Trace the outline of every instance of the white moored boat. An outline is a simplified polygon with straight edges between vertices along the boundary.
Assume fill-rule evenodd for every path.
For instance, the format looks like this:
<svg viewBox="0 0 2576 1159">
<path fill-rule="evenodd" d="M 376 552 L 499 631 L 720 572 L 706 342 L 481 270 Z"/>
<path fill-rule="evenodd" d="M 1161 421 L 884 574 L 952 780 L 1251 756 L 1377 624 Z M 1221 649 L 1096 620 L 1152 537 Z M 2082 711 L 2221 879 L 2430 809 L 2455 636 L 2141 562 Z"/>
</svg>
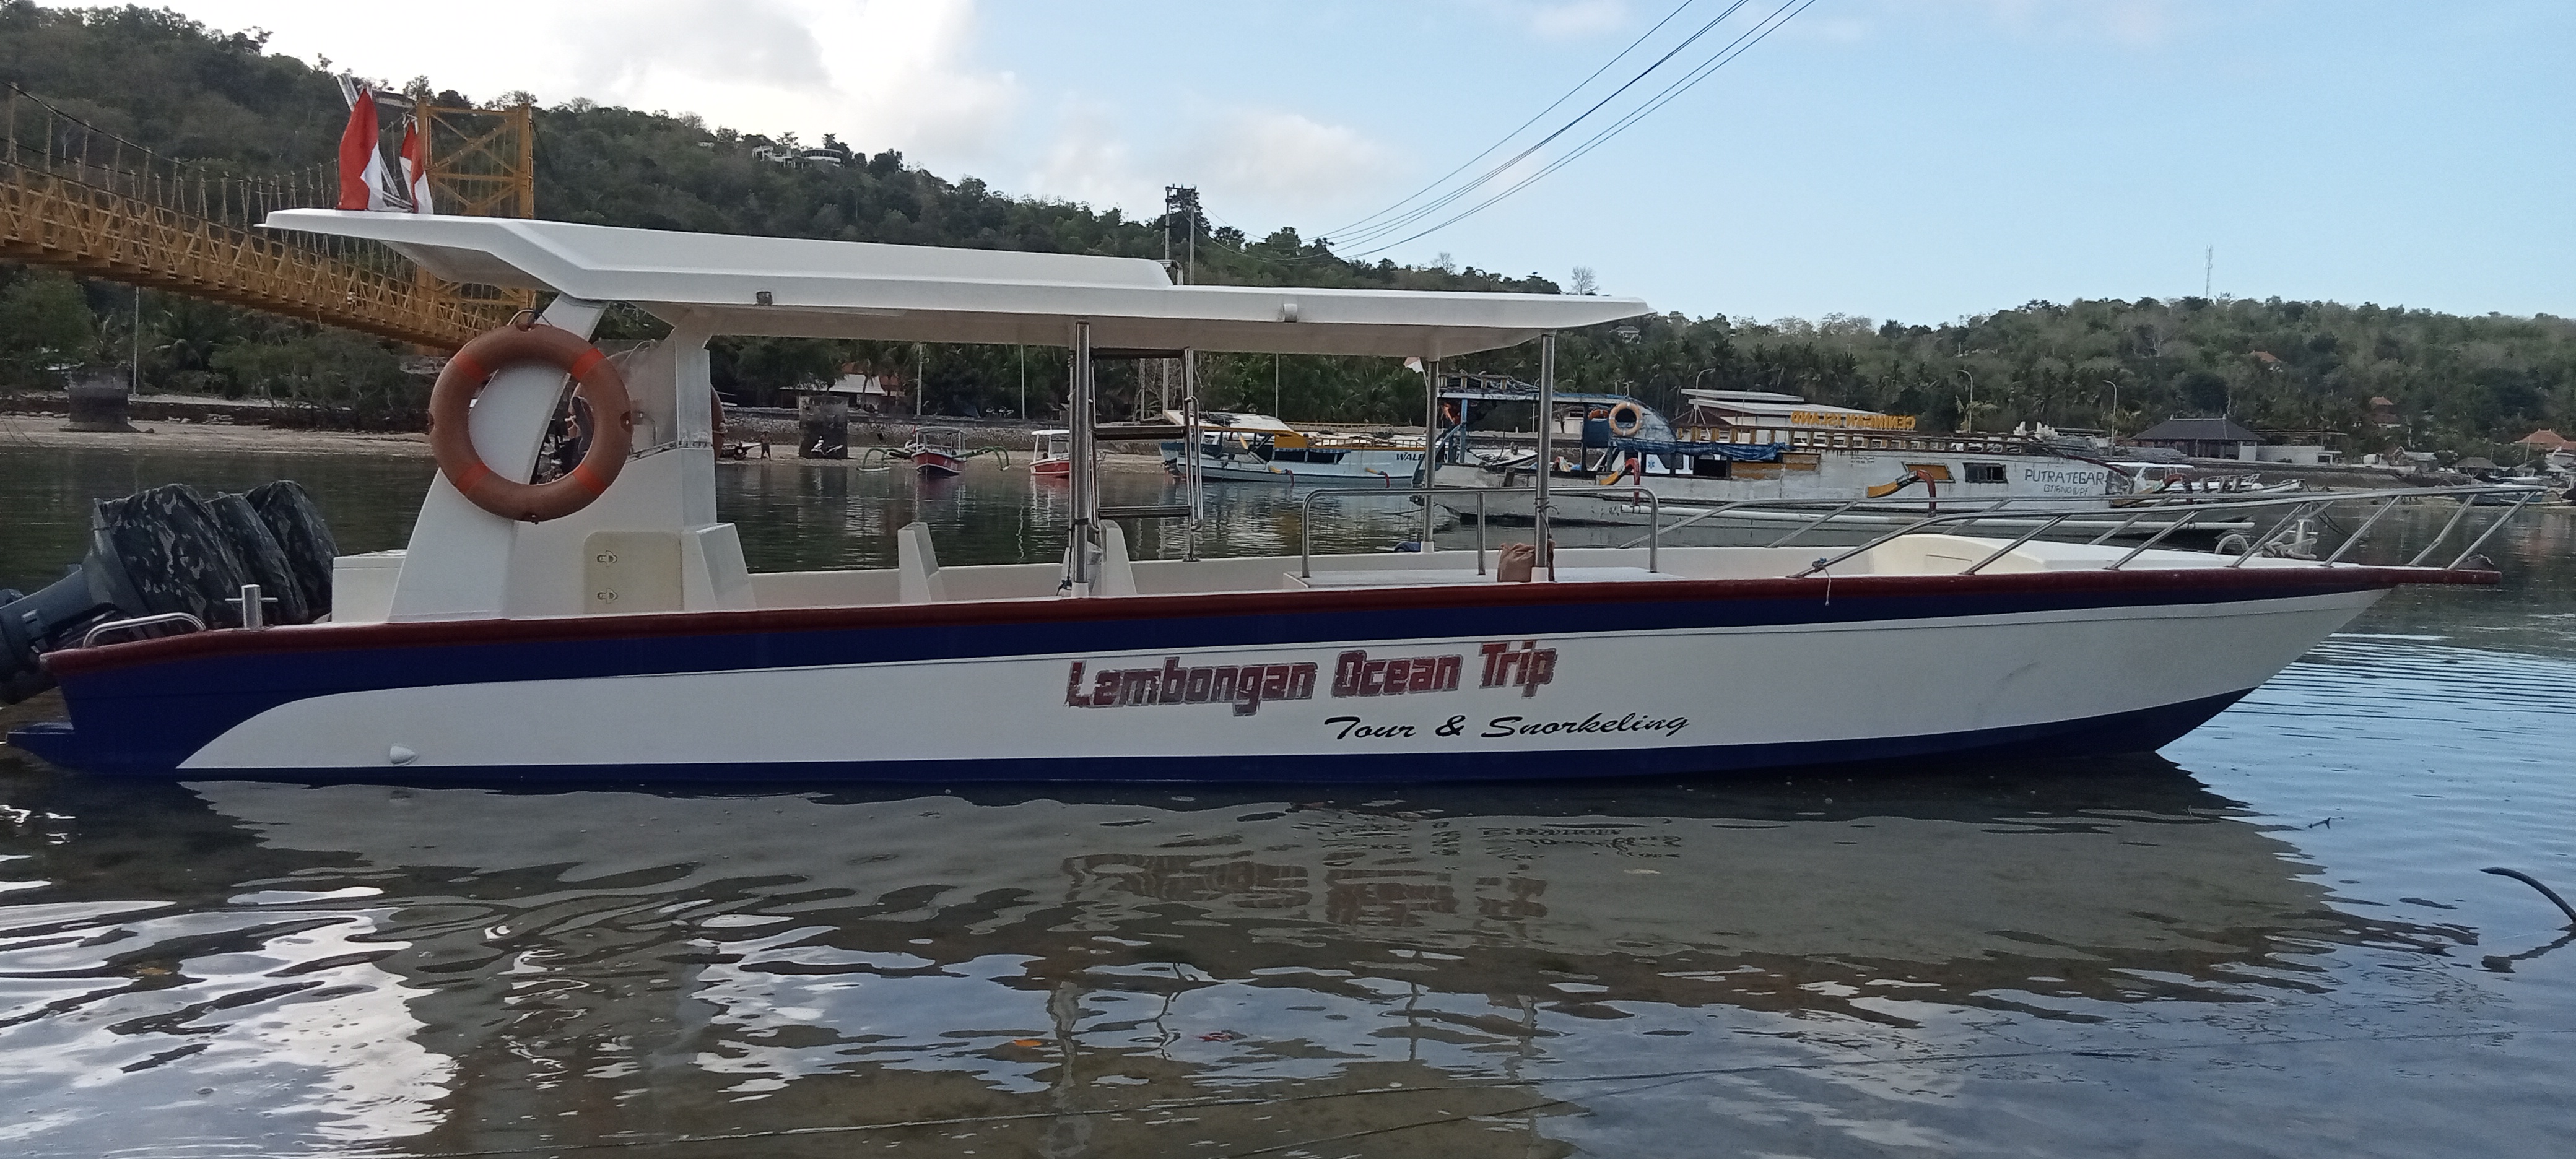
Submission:
<svg viewBox="0 0 2576 1159">
<path fill-rule="evenodd" d="M 2126 509 L 2143 504 L 2178 507 L 2214 496 L 2297 491 L 2296 483 L 2266 490 L 2244 485 L 2252 477 L 2203 482 L 2188 481 L 2179 469 L 2142 474 L 2143 464 L 2114 465 L 2038 434 L 1942 433 L 1919 430 L 1916 417 L 1814 403 L 1784 392 L 1691 389 L 1681 392 L 1690 408 L 1673 420 L 1631 396 L 1599 394 L 1557 395 L 1551 409 L 1565 448 L 1552 456 L 1558 479 L 1653 494 L 1662 515 L 1704 513 L 1712 508 L 1765 500 L 1852 504 L 1829 518 L 1842 527 L 1896 527 L 1929 512 L 1985 509 L 1996 513 L 1981 527 L 2014 530 L 2054 514 L 2090 508 L 2091 513 L 2064 525 L 2069 532 L 2097 530 L 2127 521 Z M 1438 480 L 1444 485 L 1474 489 L 1528 480 L 1537 460 L 1525 445 L 1478 446 L 1461 421 L 1443 432 Z M 1478 406 L 1531 402 L 1536 387 L 1493 376 L 1456 376 L 1441 393 L 1464 419 Z M 1557 513 L 1560 523 L 1645 524 L 1651 507 L 1632 501 L 1580 505 Z M 1756 506 L 1724 512 L 1725 523 L 1804 523 L 1807 513 Z M 1527 523 L 1528 504 L 1487 502 L 1484 516 Z M 2248 530 L 2244 522 L 2202 521 L 2193 524 L 2203 535 Z M 2132 525 L 2150 535 L 2174 520 L 2162 516 Z"/>
<path fill-rule="evenodd" d="M 1421 439 L 1300 430 L 1274 417 L 1257 413 L 1204 411 L 1200 413 L 1199 470 L 1203 478 L 1214 480 L 1328 485 L 1358 482 L 1410 486 L 1419 480 L 1424 453 Z M 1162 445 L 1167 469 L 1178 478 L 1185 472 L 1183 443 L 1167 442 Z M 1181 415 L 1166 416 L 1177 424 Z"/>
<path fill-rule="evenodd" d="M 1193 518 L 1198 503 L 1123 510 L 1101 506 L 1094 451 L 1093 350 L 1191 360 L 1196 349 L 1424 358 L 1437 360 L 1535 340 L 1551 367 L 1555 332 L 1643 313 L 1644 302 L 1588 297 L 1174 285 L 1152 261 L 642 231 L 523 220 L 301 210 L 272 215 L 270 226 L 384 241 L 443 279 L 553 291 L 540 325 L 489 333 L 452 360 L 433 403 L 441 461 L 405 550 L 337 559 L 328 623 L 231 627 L 114 642 L 143 624 L 105 624 L 43 657 L 72 719 L 18 730 L 15 742 L 61 765 L 104 773 L 561 779 L 577 777 L 1392 781 L 1690 773 L 1838 760 L 2033 748 L 2050 752 L 2151 749 L 2220 711 L 2399 584 L 2493 584 L 2494 573 L 2453 566 L 2390 567 L 2269 557 L 2270 533 L 2237 556 L 1954 534 L 1938 519 L 1832 555 L 1809 548 L 1566 549 L 1531 582 L 1499 582 L 1484 552 L 1132 560 L 1119 518 Z M 706 341 L 730 333 L 938 342 L 1063 343 L 1074 350 L 1068 552 L 1060 559 L 945 568 L 924 525 L 901 528 L 894 569 L 749 573 L 733 527 L 716 519 Z M 569 369 L 603 422 L 584 462 L 553 483 L 526 484 Z M 614 365 L 585 336 L 617 300 L 669 322 L 670 336 Z M 1530 496 L 1544 542 L 1552 483 L 1542 476 Z M 2189 664 L 2121 664 L 2138 655 L 2191 656 Z"/>
</svg>

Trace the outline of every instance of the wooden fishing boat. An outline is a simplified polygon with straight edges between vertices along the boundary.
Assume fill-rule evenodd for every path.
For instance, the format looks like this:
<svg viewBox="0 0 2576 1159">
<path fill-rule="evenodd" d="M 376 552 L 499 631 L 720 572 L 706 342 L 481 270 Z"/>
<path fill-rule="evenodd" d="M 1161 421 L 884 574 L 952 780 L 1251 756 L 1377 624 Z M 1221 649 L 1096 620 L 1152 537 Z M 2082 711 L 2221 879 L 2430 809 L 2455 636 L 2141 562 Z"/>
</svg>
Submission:
<svg viewBox="0 0 2576 1159">
<path fill-rule="evenodd" d="M 924 426 L 916 429 L 903 448 L 903 455 L 924 477 L 953 478 L 963 473 L 967 453 L 964 448 L 962 431 L 954 427 Z"/>
</svg>

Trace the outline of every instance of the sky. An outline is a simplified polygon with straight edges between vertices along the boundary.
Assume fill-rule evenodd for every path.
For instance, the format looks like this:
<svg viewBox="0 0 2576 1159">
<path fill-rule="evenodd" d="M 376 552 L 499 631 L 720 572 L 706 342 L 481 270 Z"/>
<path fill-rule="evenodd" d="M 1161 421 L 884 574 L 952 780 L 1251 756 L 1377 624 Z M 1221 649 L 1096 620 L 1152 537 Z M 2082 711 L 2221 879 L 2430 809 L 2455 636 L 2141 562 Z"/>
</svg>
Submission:
<svg viewBox="0 0 2576 1159">
<path fill-rule="evenodd" d="M 1594 270 L 1600 289 L 1696 317 L 1860 316 L 1932 324 L 2038 300 L 2216 294 L 2382 303 L 2466 313 L 2576 313 L 2576 2 L 2542 0 L 1817 0 L 1668 103 L 1509 197 L 1426 237 L 1404 239 L 1450 214 L 1337 252 L 1462 265 L 1569 281 L 1576 266 Z M 216 29 L 269 31 L 271 49 L 399 84 L 418 74 L 479 99 L 510 91 L 703 116 L 710 125 L 894 150 L 943 177 L 978 176 L 999 190 L 1157 215 L 1165 184 L 1195 184 L 1211 219 L 1259 237 L 1282 225 L 1337 238 L 1505 140 L 1459 180 L 1481 173 L 1566 121 L 1726 9 L 1731 0 L 1234 0 L 1224 3 L 1009 0 L 445 0 L 431 8 L 290 0 L 161 0 Z M 1603 110 L 1507 170 L 1488 192 L 1535 172 L 1782 7 L 1781 0 L 1751 0 Z"/>
</svg>

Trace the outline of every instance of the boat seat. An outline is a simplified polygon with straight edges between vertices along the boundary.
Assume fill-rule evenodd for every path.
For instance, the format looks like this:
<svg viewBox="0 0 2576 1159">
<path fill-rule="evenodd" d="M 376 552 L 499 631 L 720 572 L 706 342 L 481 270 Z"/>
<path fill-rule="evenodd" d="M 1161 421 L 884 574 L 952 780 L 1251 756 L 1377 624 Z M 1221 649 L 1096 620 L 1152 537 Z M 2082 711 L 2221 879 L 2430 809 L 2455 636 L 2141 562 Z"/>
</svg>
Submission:
<svg viewBox="0 0 2576 1159">
<path fill-rule="evenodd" d="M 924 522 L 916 521 L 899 528 L 897 535 L 898 601 L 904 603 L 940 602 L 946 597 L 928 526 Z"/>
<path fill-rule="evenodd" d="M 1138 594 L 1133 568 L 1122 527 L 1115 520 L 1102 524 L 1104 554 L 1098 582 L 1094 584 L 1096 594 L 1106 596 L 1132 596 Z"/>
<path fill-rule="evenodd" d="M 1100 524 L 1101 554 L 1090 594 L 1097 596 L 1130 596 L 1138 594 L 1134 571 L 1122 527 L 1116 521 L 1104 521 Z M 1070 573 L 1073 547 L 1069 545 L 1058 574 L 1060 580 Z"/>
</svg>

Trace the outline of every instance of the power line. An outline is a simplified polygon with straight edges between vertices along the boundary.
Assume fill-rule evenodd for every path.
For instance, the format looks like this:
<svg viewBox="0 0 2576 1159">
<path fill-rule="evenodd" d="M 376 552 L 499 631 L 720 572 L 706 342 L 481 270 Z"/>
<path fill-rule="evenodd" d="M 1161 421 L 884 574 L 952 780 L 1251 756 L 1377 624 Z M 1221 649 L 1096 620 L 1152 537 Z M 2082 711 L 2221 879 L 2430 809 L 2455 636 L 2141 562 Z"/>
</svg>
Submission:
<svg viewBox="0 0 2576 1159">
<path fill-rule="evenodd" d="M 1437 232 L 1505 199 L 1597 148 L 1640 120 L 1663 107 L 1755 45 L 1816 2 L 1812 0 L 1787 0 L 1782 6 L 1716 54 L 1638 108 L 1626 114 L 1565 155 L 1481 202 L 1428 228 L 1392 242 L 1345 257 L 1354 260 L 1378 254 Z"/>
<path fill-rule="evenodd" d="M 1682 3 L 1576 85 L 1521 124 L 1478 153 L 1417 191 L 1387 207 L 1351 223 L 1327 232 L 1326 237 L 1338 236 L 1361 228 L 1430 192 L 1503 146 L 1576 95 L 1636 49 L 1698 0 L 1682 0 Z"/>
<path fill-rule="evenodd" d="M 1589 107 L 1498 165 L 1493 166 L 1468 183 L 1401 214 L 1359 231 L 1359 237 L 1345 240 L 1362 245 L 1402 229 L 1447 207 L 1508 172 L 1517 165 L 1570 131 L 1662 67 L 1745 6 L 1748 0 L 1736 0 L 1676 45 Z"/>
</svg>

